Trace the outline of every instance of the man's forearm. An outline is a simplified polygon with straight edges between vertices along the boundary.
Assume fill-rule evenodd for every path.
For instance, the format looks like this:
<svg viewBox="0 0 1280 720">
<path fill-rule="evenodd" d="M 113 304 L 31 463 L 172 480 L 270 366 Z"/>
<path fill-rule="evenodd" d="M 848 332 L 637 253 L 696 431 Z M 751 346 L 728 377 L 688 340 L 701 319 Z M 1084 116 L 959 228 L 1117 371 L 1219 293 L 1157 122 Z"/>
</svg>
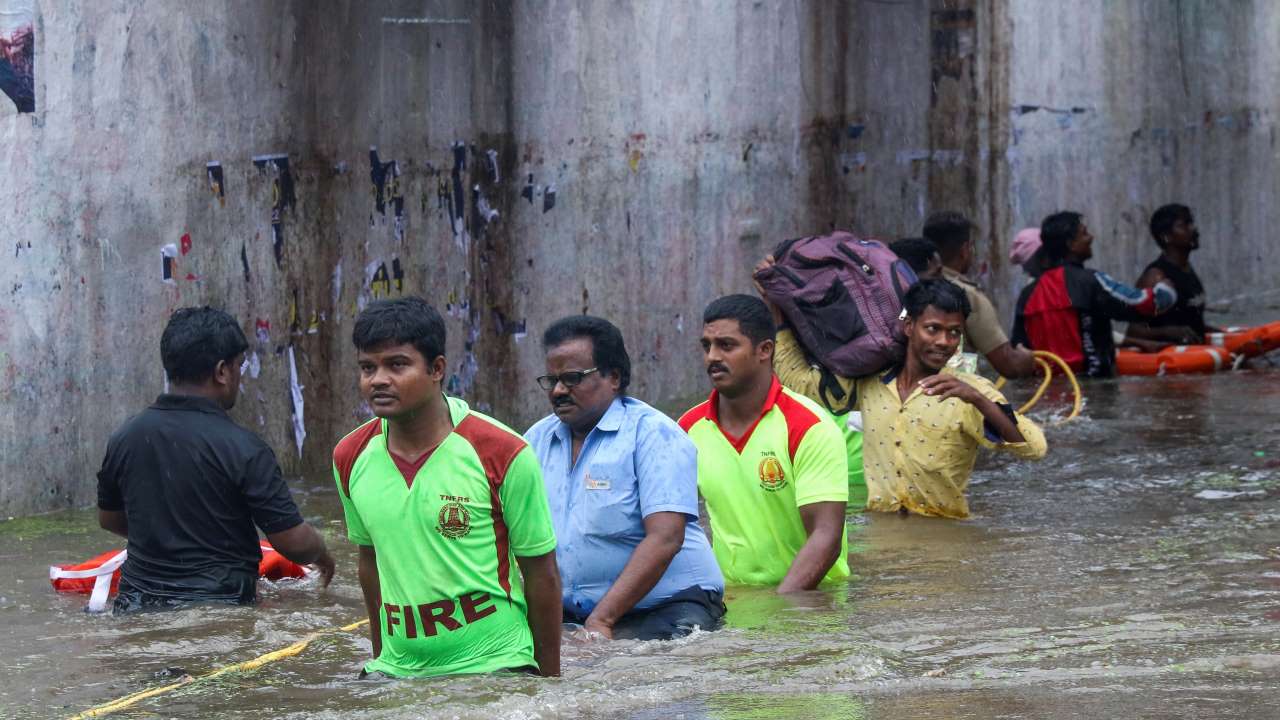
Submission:
<svg viewBox="0 0 1280 720">
<path fill-rule="evenodd" d="M 380 584 L 376 562 L 376 556 L 371 548 L 362 547 L 358 563 L 358 577 L 365 603 L 366 609 L 369 619 L 369 633 L 372 649 L 372 657 L 376 659 L 380 655 L 382 642 L 381 633 L 381 602 Z"/>
<path fill-rule="evenodd" d="M 308 564 L 316 562 L 327 550 L 326 544 L 316 529 L 304 521 L 288 529 L 279 532 L 267 534 L 267 538 L 273 548 L 290 560 L 299 564 Z"/>
<path fill-rule="evenodd" d="M 794 559 L 785 577 L 778 587 L 777 592 L 790 592 L 815 589 L 838 559 L 841 548 L 841 540 L 838 534 L 828 531 L 818 531 L 811 534 Z"/>
<path fill-rule="evenodd" d="M 994 428 L 1005 443 L 1020 443 L 1025 441 L 1015 422 L 994 402 L 984 397 L 980 397 L 974 402 L 974 406 L 980 411 L 986 422 Z"/>
<path fill-rule="evenodd" d="M 525 591 L 527 606 L 527 617 L 534 645 L 534 655 L 541 675 L 549 677 L 560 675 L 561 626 L 563 611 L 560 579 L 553 552 L 549 562 L 545 556 L 534 558 L 517 558 L 525 583 Z"/>
<path fill-rule="evenodd" d="M 682 545 L 682 538 L 678 540 L 647 535 L 637 546 L 617 579 L 591 612 L 591 616 L 610 626 L 628 612 L 656 586 Z"/>
</svg>

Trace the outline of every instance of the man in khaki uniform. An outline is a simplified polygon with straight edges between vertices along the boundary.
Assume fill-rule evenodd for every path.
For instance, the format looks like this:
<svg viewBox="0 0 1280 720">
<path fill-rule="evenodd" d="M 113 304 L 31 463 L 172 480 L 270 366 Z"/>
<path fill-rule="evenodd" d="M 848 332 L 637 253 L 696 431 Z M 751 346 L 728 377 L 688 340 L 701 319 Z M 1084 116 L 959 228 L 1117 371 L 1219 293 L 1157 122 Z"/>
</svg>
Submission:
<svg viewBox="0 0 1280 720">
<path fill-rule="evenodd" d="M 937 246 L 943 264 L 942 277 L 961 287 L 964 291 L 971 309 L 965 323 L 966 349 L 984 355 L 999 374 L 1009 378 L 1029 376 L 1037 373 L 1032 353 L 1025 348 L 1012 346 L 1000 324 L 996 310 L 990 300 L 966 274 L 971 269 L 976 253 L 972 232 L 973 224 L 962 214 L 955 211 L 939 211 L 928 216 L 922 234 Z"/>
</svg>

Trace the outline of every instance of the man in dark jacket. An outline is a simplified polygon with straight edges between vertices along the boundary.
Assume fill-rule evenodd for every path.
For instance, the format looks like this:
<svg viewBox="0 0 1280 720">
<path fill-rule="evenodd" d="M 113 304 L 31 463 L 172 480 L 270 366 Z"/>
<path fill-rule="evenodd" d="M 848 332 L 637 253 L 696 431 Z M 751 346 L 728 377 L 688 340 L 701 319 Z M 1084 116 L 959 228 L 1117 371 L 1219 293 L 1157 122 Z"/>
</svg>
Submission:
<svg viewBox="0 0 1280 720">
<path fill-rule="evenodd" d="M 1061 356 L 1075 371 L 1090 377 L 1108 377 L 1115 373 L 1115 349 L 1111 320 L 1135 321 L 1154 317 L 1169 310 L 1178 298 L 1171 283 L 1162 280 L 1151 288 L 1141 289 L 1121 284 L 1106 274 L 1083 266 L 1092 255 L 1092 237 L 1078 212 L 1060 212 L 1046 217 L 1041 228 L 1042 249 L 1047 269 L 1021 293 L 1017 305 L 1012 341 L 1039 350 L 1049 351 Z"/>
</svg>

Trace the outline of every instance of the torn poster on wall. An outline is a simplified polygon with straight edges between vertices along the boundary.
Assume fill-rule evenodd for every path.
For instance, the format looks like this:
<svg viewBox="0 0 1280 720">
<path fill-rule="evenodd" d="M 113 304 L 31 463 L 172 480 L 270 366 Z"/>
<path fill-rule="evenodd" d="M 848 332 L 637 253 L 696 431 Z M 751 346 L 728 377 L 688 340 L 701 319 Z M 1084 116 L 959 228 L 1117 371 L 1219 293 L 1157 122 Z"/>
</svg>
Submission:
<svg viewBox="0 0 1280 720">
<path fill-rule="evenodd" d="M 253 156 L 253 163 L 261 172 L 270 169 L 275 171 L 272 187 L 272 203 L 271 222 L 273 241 L 273 253 L 278 269 L 282 266 L 284 239 L 282 219 L 284 209 L 294 207 L 296 198 L 287 154 L 279 153 Z"/>
<path fill-rule="evenodd" d="M 304 441 L 306 437 L 306 432 L 304 420 L 304 401 L 302 393 L 303 386 L 299 383 L 294 347 L 290 345 L 287 351 L 289 366 L 289 373 L 290 393 L 292 408 L 292 422 L 298 457 L 301 458 Z"/>
<path fill-rule="evenodd" d="M 376 146 L 371 146 L 369 151 L 371 169 L 372 190 L 376 212 L 385 216 L 387 203 L 391 205 L 393 210 L 395 238 L 402 243 L 404 234 L 404 199 L 400 184 L 400 171 L 397 161 L 391 160 L 384 163 L 380 161 Z M 372 214 L 369 222 L 373 225 Z"/>
<path fill-rule="evenodd" d="M 385 263 L 381 263 L 375 272 L 373 278 L 370 282 L 370 293 L 374 299 L 379 299 L 390 295 L 390 283 L 387 269 Z"/>
<path fill-rule="evenodd" d="M 240 371 L 243 376 L 247 375 L 253 379 L 257 379 L 261 371 L 261 362 L 259 356 L 256 351 L 251 351 L 242 363 Z M 241 393 L 245 390 L 242 384 Z"/>
<path fill-rule="evenodd" d="M 223 168 L 219 162 L 208 162 L 206 172 L 212 195 L 218 199 L 220 206 L 225 207 L 225 192 Z"/>
<path fill-rule="evenodd" d="M 472 225 L 479 237 L 491 222 L 495 222 L 499 217 L 499 211 L 492 207 L 482 192 L 479 184 L 473 186 L 473 208 L 474 216 Z"/>
<path fill-rule="evenodd" d="M 457 140 L 452 147 L 454 161 L 451 176 L 452 191 L 450 201 L 450 214 L 451 224 L 456 244 L 465 251 L 470 243 L 467 235 L 463 175 L 466 169 L 466 159 L 467 149 L 465 144 Z"/>
<path fill-rule="evenodd" d="M 34 40 L 34 0 L 0 0 L 0 89 L 13 103 L 18 113 L 35 113 Z"/>
<path fill-rule="evenodd" d="M 264 352 L 269 348 L 271 342 L 270 331 L 271 327 L 268 319 L 256 318 L 255 323 L 255 338 L 258 344 L 258 349 Z"/>
</svg>

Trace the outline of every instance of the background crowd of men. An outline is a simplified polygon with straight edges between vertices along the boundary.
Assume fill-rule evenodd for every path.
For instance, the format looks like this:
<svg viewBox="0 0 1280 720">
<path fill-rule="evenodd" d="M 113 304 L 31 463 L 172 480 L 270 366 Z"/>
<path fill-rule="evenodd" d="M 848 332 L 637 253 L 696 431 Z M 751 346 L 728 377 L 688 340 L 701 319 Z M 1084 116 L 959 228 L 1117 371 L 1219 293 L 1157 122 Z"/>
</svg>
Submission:
<svg viewBox="0 0 1280 720">
<path fill-rule="evenodd" d="M 956 212 L 931 215 L 920 238 L 905 238 L 890 246 L 921 278 L 903 296 L 904 358 L 882 371 L 861 377 L 835 377 L 846 402 L 830 408 L 819 391 L 823 376 L 777 306 L 757 295 L 728 294 L 705 307 L 700 342 L 711 394 L 675 421 L 628 393 L 633 368 L 620 329 L 602 317 L 570 316 L 548 326 L 542 336 L 546 373 L 537 379 L 552 411 L 522 435 L 445 393 L 445 322 L 427 302 L 414 296 L 373 302 L 357 316 L 353 333 L 360 392 L 374 417 L 337 443 L 332 466 L 350 541 L 358 547 L 357 575 L 370 621 L 372 656 L 361 672 L 400 677 L 503 671 L 558 675 L 563 629 L 609 638 L 664 639 L 719 627 L 726 613 L 726 585 L 771 585 L 784 594 L 849 577 L 846 512 L 860 509 L 951 518 L 968 518 L 967 485 L 980 447 L 1036 461 L 1048 450 L 1041 428 L 1015 411 L 991 382 L 951 362 L 964 349 L 975 351 L 1008 378 L 1034 374 L 1033 349 L 1051 349 L 1090 377 L 1114 372 L 1111 320 L 1132 320 L 1127 334 L 1150 346 L 1204 337 L 1204 292 L 1188 261 L 1200 238 L 1188 208 L 1171 204 L 1152 216 L 1151 232 L 1162 253 L 1132 288 L 1085 266 L 1094 240 L 1078 213 L 1056 213 L 1014 241 L 1013 258 L 1032 278 L 1019 297 L 1012 341 L 1002 330 L 993 304 L 970 277 L 976 255 L 972 223 Z M 328 585 L 336 565 L 321 536 L 301 518 L 270 447 L 226 415 L 236 402 L 247 341 L 233 317 L 208 307 L 178 310 L 163 331 L 160 354 L 172 388 L 113 434 L 99 476 L 99 523 L 129 541 L 114 611 L 177 607 L 194 602 L 252 603 L 256 595 L 259 529 L 287 559 L 318 567 L 321 585 Z M 705 504 L 707 528 L 700 523 L 699 496 Z"/>
</svg>

